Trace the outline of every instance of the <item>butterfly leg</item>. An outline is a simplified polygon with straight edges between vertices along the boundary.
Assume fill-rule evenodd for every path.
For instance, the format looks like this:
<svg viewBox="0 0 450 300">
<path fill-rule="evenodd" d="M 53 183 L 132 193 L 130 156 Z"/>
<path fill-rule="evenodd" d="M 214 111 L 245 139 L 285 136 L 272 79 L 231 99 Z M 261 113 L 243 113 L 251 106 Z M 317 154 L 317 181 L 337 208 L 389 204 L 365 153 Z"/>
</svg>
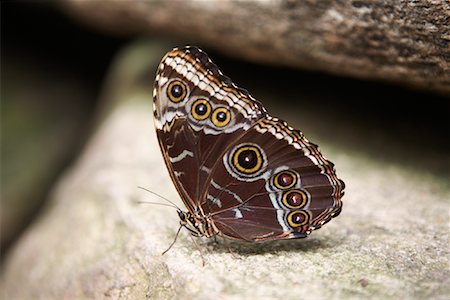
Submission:
<svg viewBox="0 0 450 300">
<path fill-rule="evenodd" d="M 233 259 L 239 260 L 242 259 L 241 256 L 239 256 L 228 244 L 227 246 L 228 250 L 231 255 Z"/>
<path fill-rule="evenodd" d="M 198 250 L 202 261 L 202 267 L 206 266 L 205 265 L 205 261 L 202 250 L 198 244 L 193 237 L 194 236 L 196 235 L 192 234 L 191 233 L 190 237 L 195 246 Z"/>
<path fill-rule="evenodd" d="M 163 255 L 169 251 L 175 243 L 177 239 L 181 229 L 183 227 L 181 224 L 180 226 L 173 241 L 167 249 L 160 254 Z"/>
</svg>

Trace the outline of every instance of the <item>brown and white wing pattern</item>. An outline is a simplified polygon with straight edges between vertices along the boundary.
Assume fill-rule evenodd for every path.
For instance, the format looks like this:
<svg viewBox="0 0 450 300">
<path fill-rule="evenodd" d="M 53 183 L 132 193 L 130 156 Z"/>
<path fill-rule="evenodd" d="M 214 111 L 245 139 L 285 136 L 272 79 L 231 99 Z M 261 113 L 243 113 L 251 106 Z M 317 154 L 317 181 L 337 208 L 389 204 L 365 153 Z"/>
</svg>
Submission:
<svg viewBox="0 0 450 300">
<path fill-rule="evenodd" d="M 239 88 L 217 68 L 203 51 L 195 47 L 186 47 L 180 49 L 176 48 L 166 54 L 160 63 L 156 77 L 154 89 L 154 119 L 158 138 L 163 155 L 170 174 L 183 200 L 190 211 L 197 212 L 201 191 L 205 190 L 208 176 L 219 155 L 224 152 L 230 142 L 246 132 L 254 123 L 265 115 L 265 111 L 261 104 L 252 99 L 248 92 Z"/>
<path fill-rule="evenodd" d="M 344 183 L 336 176 L 334 165 L 323 156 L 316 145 L 308 141 L 300 131 L 269 115 L 260 102 L 256 101 L 247 91 L 237 87 L 229 78 L 225 76 L 203 51 L 195 47 L 174 48 L 161 60 L 156 77 L 154 91 L 154 119 L 160 146 L 171 177 L 192 218 L 191 224 L 200 235 L 210 236 L 217 234 L 234 239 L 249 241 L 259 241 L 305 237 L 313 230 L 317 229 L 341 212 Z"/>
<path fill-rule="evenodd" d="M 210 214 L 213 221 L 223 235 L 232 238 L 253 241 L 306 237 L 312 230 L 317 229 L 341 212 L 344 183 L 336 177 L 333 164 L 322 156 L 317 146 L 309 142 L 300 131 L 295 130 L 282 121 L 266 116 L 249 129 L 247 133 L 231 144 L 221 161 L 217 163 L 210 179 L 209 189 L 205 193 L 203 205 L 206 214 Z"/>
</svg>

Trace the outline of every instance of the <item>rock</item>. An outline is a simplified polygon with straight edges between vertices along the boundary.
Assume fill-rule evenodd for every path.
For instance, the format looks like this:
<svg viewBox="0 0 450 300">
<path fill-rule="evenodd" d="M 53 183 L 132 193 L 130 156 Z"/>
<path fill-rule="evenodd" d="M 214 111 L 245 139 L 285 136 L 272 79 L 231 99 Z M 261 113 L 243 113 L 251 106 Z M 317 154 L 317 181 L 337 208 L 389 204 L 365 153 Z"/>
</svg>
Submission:
<svg viewBox="0 0 450 300">
<path fill-rule="evenodd" d="M 90 95 L 72 78 L 70 71 L 64 71 L 46 63 L 19 53 L 11 53 L 8 48 L 2 68 L 4 74 L 2 78 L 2 126 L 2 157 L 1 176 L 2 180 L 1 195 L 2 224 L 1 229 L 1 250 L 3 254 L 29 223 L 32 218 L 39 210 L 58 175 L 76 154 L 82 139 L 82 135 L 86 130 L 85 126 L 90 106 L 85 104 Z M 60 79 L 59 85 L 54 84 Z M 67 78 L 63 82 L 60 78 Z M 41 70 L 46 70 L 44 75 Z"/>
<path fill-rule="evenodd" d="M 450 90 L 450 25 L 450 9 L 447 0 L 391 1 L 302 1 L 290 0 L 268 1 L 160 1 L 88 1 L 72 0 L 63 4 L 66 11 L 84 22 L 111 32 L 124 34 L 151 33 L 181 37 L 186 43 L 206 45 L 219 50 L 229 55 L 253 61 L 326 72 L 338 75 L 367 79 L 389 81 L 448 94 Z"/>
<path fill-rule="evenodd" d="M 149 299 L 193 298 L 197 299 L 266 298 L 373 298 L 400 299 L 449 298 L 449 292 L 448 203 L 450 193 L 447 181 L 434 173 L 414 172 L 403 160 L 391 161 L 378 160 L 367 152 L 345 148 L 341 143 L 319 143 L 326 155 L 336 164 L 338 172 L 347 185 L 343 211 L 340 216 L 306 239 L 253 244 L 220 240 L 217 246 L 197 238 L 195 245 L 183 229 L 174 246 L 164 256 L 160 255 L 174 239 L 179 225 L 175 209 L 151 204 L 137 204 L 137 201 L 166 202 L 137 187 L 143 186 L 172 200 L 184 208 L 171 182 L 161 156 L 152 121 L 152 82 L 156 66 L 168 47 L 145 43 L 132 46 L 121 55 L 109 77 L 103 96 L 111 106 L 104 107 L 100 115 L 97 130 L 80 158 L 62 178 L 52 192 L 51 201 L 42 215 L 10 252 L 2 270 L 1 287 L 6 299 L 116 298 Z M 306 136 L 314 135 L 316 126 L 336 126 L 340 125 L 300 118 L 301 122 L 311 131 Z M 321 104 L 315 110 L 323 113 Z M 422 159 L 422 151 L 415 159 Z"/>
</svg>

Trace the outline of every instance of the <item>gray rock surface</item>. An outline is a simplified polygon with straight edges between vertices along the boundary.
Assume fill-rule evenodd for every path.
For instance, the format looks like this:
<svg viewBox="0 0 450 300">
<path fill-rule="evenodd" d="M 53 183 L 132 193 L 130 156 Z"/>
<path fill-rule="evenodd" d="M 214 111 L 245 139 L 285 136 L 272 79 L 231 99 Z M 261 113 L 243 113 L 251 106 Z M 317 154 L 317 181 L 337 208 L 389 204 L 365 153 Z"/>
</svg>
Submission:
<svg viewBox="0 0 450 300">
<path fill-rule="evenodd" d="M 144 186 L 182 205 L 166 171 L 157 142 L 152 120 L 152 77 L 159 61 L 166 50 L 157 45 L 134 45 L 122 54 L 112 71 L 103 95 L 114 104 L 102 110 L 97 128 L 83 154 L 55 187 L 45 212 L 11 251 L 2 270 L 1 287 L 6 299 L 80 299 L 84 298 L 159 299 L 235 299 L 240 298 L 327 299 L 371 298 L 396 299 L 449 299 L 449 188 L 447 178 L 442 179 L 430 172 L 414 172 L 400 161 L 379 161 L 366 152 L 348 150 L 338 143 L 332 144 L 324 140 L 318 141 L 326 156 L 336 164 L 339 175 L 347 185 L 343 214 L 306 239 L 256 244 L 239 243 L 222 240 L 216 245 L 197 239 L 198 247 L 191 240 L 186 231 L 182 231 L 175 245 L 166 255 L 160 255 L 173 240 L 178 227 L 178 218 L 174 209 L 156 205 L 135 203 L 139 201 L 164 202 L 136 186 Z M 302 123 L 311 131 L 306 136 L 314 135 L 315 123 L 306 118 L 299 120 L 287 115 L 293 125 L 302 128 Z M 328 122 L 321 126 L 334 126 Z"/>
<path fill-rule="evenodd" d="M 176 36 L 191 44 L 207 45 L 227 54 L 245 59 L 278 65 L 323 71 L 342 76 L 389 81 L 446 93 L 450 93 L 450 7 L 447 0 L 396 0 L 318 1 L 284 0 L 224 1 L 220 0 L 198 1 L 88 1 L 72 0 L 64 3 L 65 10 L 83 22 L 110 32 L 125 34 L 148 33 Z"/>
</svg>

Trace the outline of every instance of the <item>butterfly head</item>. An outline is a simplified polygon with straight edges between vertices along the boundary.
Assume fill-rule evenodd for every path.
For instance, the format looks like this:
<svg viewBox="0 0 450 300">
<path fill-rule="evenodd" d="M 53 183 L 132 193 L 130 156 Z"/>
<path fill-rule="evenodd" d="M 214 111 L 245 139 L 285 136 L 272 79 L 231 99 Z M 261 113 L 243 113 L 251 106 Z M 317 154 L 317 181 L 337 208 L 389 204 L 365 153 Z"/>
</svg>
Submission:
<svg viewBox="0 0 450 300">
<path fill-rule="evenodd" d="M 218 234 L 218 230 L 214 225 L 209 218 L 205 217 L 200 218 L 195 216 L 189 211 L 184 211 L 178 210 L 177 212 L 180 219 L 180 225 L 186 228 L 193 235 L 198 237 L 202 236 L 207 237 L 211 237 Z"/>
</svg>

